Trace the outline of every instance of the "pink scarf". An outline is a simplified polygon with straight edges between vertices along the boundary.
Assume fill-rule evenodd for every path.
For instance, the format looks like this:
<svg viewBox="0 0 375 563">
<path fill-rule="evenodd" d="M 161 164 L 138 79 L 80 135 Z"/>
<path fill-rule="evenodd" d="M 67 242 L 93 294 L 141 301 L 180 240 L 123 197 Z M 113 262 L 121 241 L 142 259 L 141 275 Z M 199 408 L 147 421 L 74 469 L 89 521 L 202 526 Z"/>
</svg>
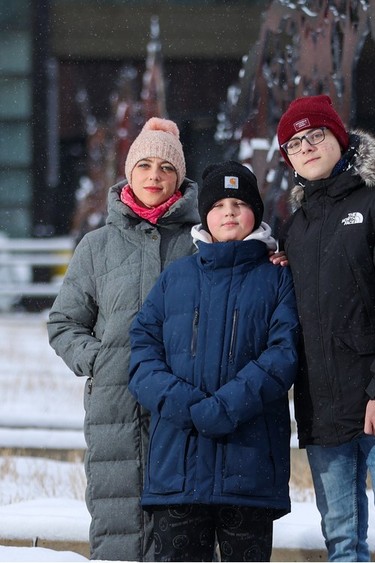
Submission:
<svg viewBox="0 0 375 563">
<path fill-rule="evenodd" d="M 143 207 L 136 202 L 134 198 L 134 194 L 132 189 L 131 189 L 130 185 L 125 185 L 122 189 L 120 196 L 121 201 L 126 205 L 132 209 L 137 215 L 153 224 L 156 224 L 158 219 L 165 214 L 166 211 L 177 201 L 182 197 L 182 193 L 180 191 L 176 191 L 168 200 L 158 206 L 153 208 L 149 208 Z"/>
</svg>

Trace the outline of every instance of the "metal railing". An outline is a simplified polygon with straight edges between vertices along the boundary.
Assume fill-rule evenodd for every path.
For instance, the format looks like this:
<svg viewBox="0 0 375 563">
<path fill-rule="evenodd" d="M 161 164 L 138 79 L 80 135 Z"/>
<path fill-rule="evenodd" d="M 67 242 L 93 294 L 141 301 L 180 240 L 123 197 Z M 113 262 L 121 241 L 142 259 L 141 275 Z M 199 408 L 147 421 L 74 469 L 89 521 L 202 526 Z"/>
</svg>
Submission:
<svg viewBox="0 0 375 563">
<path fill-rule="evenodd" d="M 0 235 L 0 310 L 9 310 L 14 303 L 25 297 L 55 297 L 59 290 L 65 270 L 70 260 L 74 247 L 74 240 L 70 237 L 57 237 L 46 239 L 18 238 L 9 238 L 4 235 Z M 44 270 L 43 281 L 38 281 L 37 271 Z"/>
</svg>

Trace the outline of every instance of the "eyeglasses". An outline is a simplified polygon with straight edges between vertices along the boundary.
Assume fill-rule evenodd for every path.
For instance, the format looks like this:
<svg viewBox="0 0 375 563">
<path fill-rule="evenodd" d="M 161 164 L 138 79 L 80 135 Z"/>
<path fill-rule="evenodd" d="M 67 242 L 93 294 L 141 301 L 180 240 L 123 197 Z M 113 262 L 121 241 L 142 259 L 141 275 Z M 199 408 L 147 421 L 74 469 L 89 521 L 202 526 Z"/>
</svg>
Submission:
<svg viewBox="0 0 375 563">
<path fill-rule="evenodd" d="M 310 131 L 304 135 L 300 137 L 295 137 L 283 144 L 281 146 L 287 155 L 294 155 L 300 152 L 302 148 L 302 142 L 304 138 L 310 145 L 316 145 L 324 141 L 325 137 L 325 132 L 326 127 L 320 127 L 322 128 L 317 128 Z"/>
</svg>

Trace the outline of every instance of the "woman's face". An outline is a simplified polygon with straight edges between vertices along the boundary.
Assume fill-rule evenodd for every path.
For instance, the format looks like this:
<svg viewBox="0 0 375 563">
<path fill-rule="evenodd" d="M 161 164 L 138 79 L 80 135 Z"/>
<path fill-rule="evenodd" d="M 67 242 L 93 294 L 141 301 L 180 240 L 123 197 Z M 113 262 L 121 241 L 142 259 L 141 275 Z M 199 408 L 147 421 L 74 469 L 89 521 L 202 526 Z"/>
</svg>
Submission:
<svg viewBox="0 0 375 563">
<path fill-rule="evenodd" d="M 136 200 L 139 205 L 149 208 L 156 207 L 163 203 L 171 197 L 177 189 L 177 174 L 175 169 L 172 164 L 157 157 L 148 157 L 137 162 L 132 171 L 132 179 L 131 186 Z"/>
</svg>

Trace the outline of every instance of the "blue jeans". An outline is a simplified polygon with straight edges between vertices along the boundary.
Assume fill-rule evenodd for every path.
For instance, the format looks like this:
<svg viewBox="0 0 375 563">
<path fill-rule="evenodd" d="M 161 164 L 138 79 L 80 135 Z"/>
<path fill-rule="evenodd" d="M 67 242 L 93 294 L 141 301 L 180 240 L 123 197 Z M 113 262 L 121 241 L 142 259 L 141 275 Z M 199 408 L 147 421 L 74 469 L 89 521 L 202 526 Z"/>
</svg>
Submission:
<svg viewBox="0 0 375 563">
<path fill-rule="evenodd" d="M 312 474 L 316 498 L 316 503 L 321 516 L 321 525 L 328 553 L 329 561 L 370 561 L 369 545 L 367 541 L 368 519 L 368 498 L 366 492 L 366 486 L 367 470 L 370 472 L 373 490 L 375 495 L 375 436 L 363 435 L 343 445 L 333 447 L 307 446 L 307 454 Z"/>
</svg>

